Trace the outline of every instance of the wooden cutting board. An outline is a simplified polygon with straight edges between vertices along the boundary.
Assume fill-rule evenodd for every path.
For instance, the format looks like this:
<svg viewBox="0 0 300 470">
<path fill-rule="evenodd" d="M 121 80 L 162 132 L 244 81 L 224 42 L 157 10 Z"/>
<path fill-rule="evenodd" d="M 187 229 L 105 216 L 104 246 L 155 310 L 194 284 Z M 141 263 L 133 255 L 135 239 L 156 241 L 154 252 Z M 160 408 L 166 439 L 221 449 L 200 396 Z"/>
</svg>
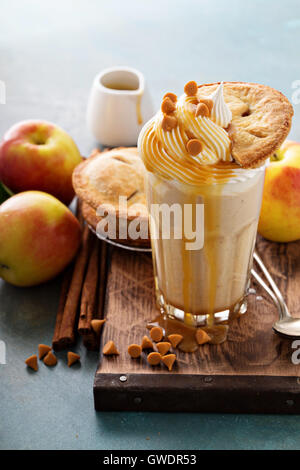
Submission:
<svg viewBox="0 0 300 470">
<path fill-rule="evenodd" d="M 220 345 L 207 345 L 200 347 L 196 353 L 184 353 L 177 350 L 177 367 L 170 373 L 164 365 L 152 367 L 147 364 L 145 352 L 140 359 L 131 359 L 126 351 L 130 343 L 140 343 L 143 336 L 147 334 L 146 323 L 157 315 L 154 294 L 151 256 L 114 248 L 111 252 L 108 274 L 105 312 L 107 320 L 101 341 L 101 346 L 111 339 L 115 340 L 121 356 L 109 357 L 101 356 L 94 383 L 95 410 L 191 411 L 212 412 L 239 412 L 300 413 L 300 366 L 292 363 L 292 340 L 279 337 L 272 331 L 272 325 L 277 317 L 277 310 L 267 294 L 253 282 L 256 293 L 249 295 L 248 313 L 231 324 L 227 341 Z M 260 238 L 257 242 L 257 250 L 283 293 L 293 316 L 300 316 L 300 242 L 287 244 L 270 243 Z"/>
</svg>

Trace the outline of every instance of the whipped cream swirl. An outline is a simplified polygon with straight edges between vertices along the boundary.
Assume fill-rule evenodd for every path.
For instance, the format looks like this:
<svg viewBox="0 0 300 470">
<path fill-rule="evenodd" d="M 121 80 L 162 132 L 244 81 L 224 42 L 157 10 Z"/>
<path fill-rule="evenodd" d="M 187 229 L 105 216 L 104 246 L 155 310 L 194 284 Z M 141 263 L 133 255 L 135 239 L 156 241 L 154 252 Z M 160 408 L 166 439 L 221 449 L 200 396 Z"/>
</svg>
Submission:
<svg viewBox="0 0 300 470">
<path fill-rule="evenodd" d="M 224 100 L 223 93 L 223 83 L 209 96 L 202 97 L 199 89 L 196 95 L 191 96 L 184 94 L 176 102 L 171 116 L 178 123 L 165 130 L 163 125 L 164 113 L 160 111 L 145 125 L 140 134 L 138 144 L 140 154 L 147 169 L 168 179 L 173 179 L 191 184 L 209 184 L 227 179 L 234 175 L 234 170 L 239 167 L 232 161 L 231 152 L 231 142 L 226 130 L 231 120 L 231 113 Z M 212 101 L 209 115 L 201 114 L 197 115 L 196 109 L 202 98 L 204 103 L 208 99 Z M 191 155 L 187 149 L 187 143 L 194 138 L 201 143 L 199 154 Z"/>
<path fill-rule="evenodd" d="M 223 128 L 227 128 L 231 122 L 232 118 L 232 113 L 228 106 L 225 102 L 223 92 L 223 82 L 217 87 L 217 88 L 208 98 L 213 101 L 213 107 L 211 113 L 211 119 L 219 126 Z"/>
</svg>

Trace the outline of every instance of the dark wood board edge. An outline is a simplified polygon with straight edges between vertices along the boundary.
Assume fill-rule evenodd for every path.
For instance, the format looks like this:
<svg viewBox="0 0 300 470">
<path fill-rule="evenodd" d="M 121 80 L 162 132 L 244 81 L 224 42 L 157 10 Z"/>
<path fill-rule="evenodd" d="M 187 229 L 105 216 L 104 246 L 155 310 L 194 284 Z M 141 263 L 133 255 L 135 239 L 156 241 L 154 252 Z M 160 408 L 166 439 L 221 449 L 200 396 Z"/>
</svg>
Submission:
<svg viewBox="0 0 300 470">
<path fill-rule="evenodd" d="M 211 376 L 181 374 L 177 375 L 143 374 L 127 374 L 125 382 L 120 381 L 121 374 L 105 374 L 97 373 L 94 382 L 94 401 L 96 411 L 146 411 L 169 412 L 207 412 L 230 413 L 275 413 L 300 414 L 300 380 L 296 377 L 262 376 L 225 376 L 221 375 Z"/>
</svg>

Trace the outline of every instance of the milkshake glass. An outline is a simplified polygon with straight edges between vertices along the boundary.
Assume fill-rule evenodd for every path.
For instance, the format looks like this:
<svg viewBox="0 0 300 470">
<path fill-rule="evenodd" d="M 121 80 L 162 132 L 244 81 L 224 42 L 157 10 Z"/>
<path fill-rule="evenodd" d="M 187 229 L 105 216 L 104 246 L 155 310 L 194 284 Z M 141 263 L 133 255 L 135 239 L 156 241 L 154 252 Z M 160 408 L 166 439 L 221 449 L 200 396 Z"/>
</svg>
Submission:
<svg viewBox="0 0 300 470">
<path fill-rule="evenodd" d="M 265 166 L 257 169 L 246 171 L 240 179 L 232 178 L 227 181 L 208 185 L 194 186 L 171 180 L 165 180 L 152 172 L 147 172 L 146 189 L 148 208 L 150 215 L 150 227 L 157 302 L 162 311 L 170 315 L 190 322 L 195 321 L 199 325 L 211 325 L 216 322 L 229 320 L 246 311 L 246 296 L 250 281 L 250 274 L 262 196 Z M 176 238 L 175 218 L 171 219 L 170 236 L 163 233 L 164 229 L 161 214 L 150 209 L 155 204 L 166 204 L 170 207 L 176 204 L 180 204 L 183 223 L 188 227 L 195 226 L 195 209 L 197 205 L 203 206 L 202 216 L 194 230 L 202 231 L 203 244 L 198 248 L 196 242 L 187 238 L 184 233 L 181 239 Z M 189 206 L 189 211 L 183 210 Z M 194 218 L 193 224 L 190 218 Z"/>
<path fill-rule="evenodd" d="M 185 325 L 202 328 L 208 332 L 212 342 L 222 342 L 227 334 L 218 336 L 217 329 L 247 310 L 246 296 L 248 290 L 263 190 L 265 169 L 271 147 L 261 148 L 259 139 L 263 139 L 267 131 L 265 116 L 260 107 L 255 111 L 257 102 L 262 102 L 270 115 L 274 105 L 274 95 L 287 114 L 291 112 L 289 103 L 280 93 L 265 86 L 263 92 L 259 85 L 228 83 L 214 84 L 200 87 L 194 82 L 188 82 L 181 97 L 168 93 L 164 96 L 160 111 L 142 128 L 138 144 L 140 154 L 147 170 L 146 193 L 148 206 L 157 304 L 164 317 L 183 320 Z M 179 331 L 172 324 L 168 334 Z M 254 141 L 256 155 L 249 153 Z M 186 350 L 194 350 L 195 343 L 186 346 Z M 194 332 L 185 330 L 186 335 L 194 338 Z M 268 93 L 271 95 L 270 104 L 266 105 Z"/>
</svg>

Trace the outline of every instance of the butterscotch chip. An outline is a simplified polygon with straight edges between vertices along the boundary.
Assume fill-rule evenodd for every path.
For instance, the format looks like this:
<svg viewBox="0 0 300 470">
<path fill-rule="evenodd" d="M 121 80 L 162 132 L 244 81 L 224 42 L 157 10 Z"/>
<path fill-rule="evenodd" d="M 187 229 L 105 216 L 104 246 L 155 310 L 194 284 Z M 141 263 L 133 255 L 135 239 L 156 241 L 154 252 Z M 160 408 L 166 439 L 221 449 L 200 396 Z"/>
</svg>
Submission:
<svg viewBox="0 0 300 470">
<path fill-rule="evenodd" d="M 150 335 L 154 342 L 160 342 L 163 337 L 163 332 L 162 328 L 158 327 L 153 327 L 150 331 Z"/>
<path fill-rule="evenodd" d="M 174 354 L 170 354 L 163 356 L 161 359 L 161 361 L 165 364 L 169 371 L 171 371 L 174 363 L 176 359 L 176 355 Z"/>
<path fill-rule="evenodd" d="M 161 354 L 157 352 L 152 352 L 147 356 L 147 360 L 150 365 L 154 366 L 159 364 L 161 360 Z"/>
<path fill-rule="evenodd" d="M 183 336 L 179 334 L 172 334 L 168 336 L 168 339 L 172 345 L 173 348 L 176 348 L 179 343 L 183 340 Z"/>
<path fill-rule="evenodd" d="M 161 125 L 162 125 L 162 129 L 165 131 L 170 131 L 175 128 L 176 128 L 177 124 L 177 119 L 175 116 L 165 115 L 164 114 Z"/>
<path fill-rule="evenodd" d="M 119 355 L 119 353 L 115 344 L 113 341 L 109 341 L 104 345 L 103 350 L 103 354 L 106 355 Z"/>
<path fill-rule="evenodd" d="M 176 108 L 176 107 L 173 101 L 168 97 L 167 97 L 163 99 L 161 107 L 161 111 L 166 114 L 171 114 Z"/>
<path fill-rule="evenodd" d="M 197 330 L 195 335 L 197 343 L 200 345 L 204 344 L 210 341 L 211 339 L 211 338 L 203 329 L 199 328 Z"/>
<path fill-rule="evenodd" d="M 25 360 L 25 364 L 29 367 L 35 371 L 39 370 L 38 369 L 38 364 L 37 355 L 32 355 Z"/>
<path fill-rule="evenodd" d="M 40 361 L 46 354 L 49 354 L 47 353 L 53 349 L 49 346 L 44 344 L 39 344 L 38 347 L 38 352 Z"/>
<path fill-rule="evenodd" d="M 189 96 L 193 96 L 197 94 L 198 90 L 198 86 L 196 82 L 194 81 L 189 81 L 184 87 L 184 92 Z"/>
<path fill-rule="evenodd" d="M 128 346 L 128 351 L 129 355 L 133 358 L 137 358 L 140 357 L 142 351 L 142 347 L 140 345 L 136 344 L 132 344 Z"/>
<path fill-rule="evenodd" d="M 163 98 L 163 99 L 168 98 L 170 98 L 174 104 L 175 103 L 177 102 L 177 98 L 176 94 L 175 94 L 171 92 L 167 93 L 166 93 Z"/>
<path fill-rule="evenodd" d="M 71 351 L 68 351 L 67 355 L 68 361 L 68 366 L 71 367 L 72 365 L 80 360 L 80 355 L 77 354 Z"/>
<path fill-rule="evenodd" d="M 197 139 L 192 139 L 188 141 L 186 146 L 187 150 L 190 155 L 194 156 L 198 155 L 201 151 L 202 150 L 202 146 L 201 142 Z"/>
<path fill-rule="evenodd" d="M 91 326 L 94 332 L 98 335 L 99 335 L 103 325 L 106 321 L 106 319 L 95 319 L 91 321 Z"/>
<path fill-rule="evenodd" d="M 153 344 L 151 340 L 146 336 L 145 335 L 142 339 L 142 341 L 141 346 L 142 350 L 147 349 L 153 349 Z"/>
<path fill-rule="evenodd" d="M 171 345 L 171 343 L 167 342 L 160 342 L 156 344 L 156 346 L 158 351 L 162 356 L 166 354 L 170 349 Z"/>
<path fill-rule="evenodd" d="M 45 357 L 43 361 L 46 366 L 52 367 L 56 365 L 57 363 L 57 358 L 51 350 Z"/>
<path fill-rule="evenodd" d="M 208 117 L 210 116 L 210 112 L 208 107 L 205 103 L 201 102 L 197 105 L 197 107 L 195 113 L 195 117 L 202 116 Z"/>
<path fill-rule="evenodd" d="M 213 107 L 213 100 L 212 100 L 208 98 L 201 98 L 200 101 L 200 103 L 204 103 L 207 107 L 209 110 L 210 113 Z"/>
</svg>

